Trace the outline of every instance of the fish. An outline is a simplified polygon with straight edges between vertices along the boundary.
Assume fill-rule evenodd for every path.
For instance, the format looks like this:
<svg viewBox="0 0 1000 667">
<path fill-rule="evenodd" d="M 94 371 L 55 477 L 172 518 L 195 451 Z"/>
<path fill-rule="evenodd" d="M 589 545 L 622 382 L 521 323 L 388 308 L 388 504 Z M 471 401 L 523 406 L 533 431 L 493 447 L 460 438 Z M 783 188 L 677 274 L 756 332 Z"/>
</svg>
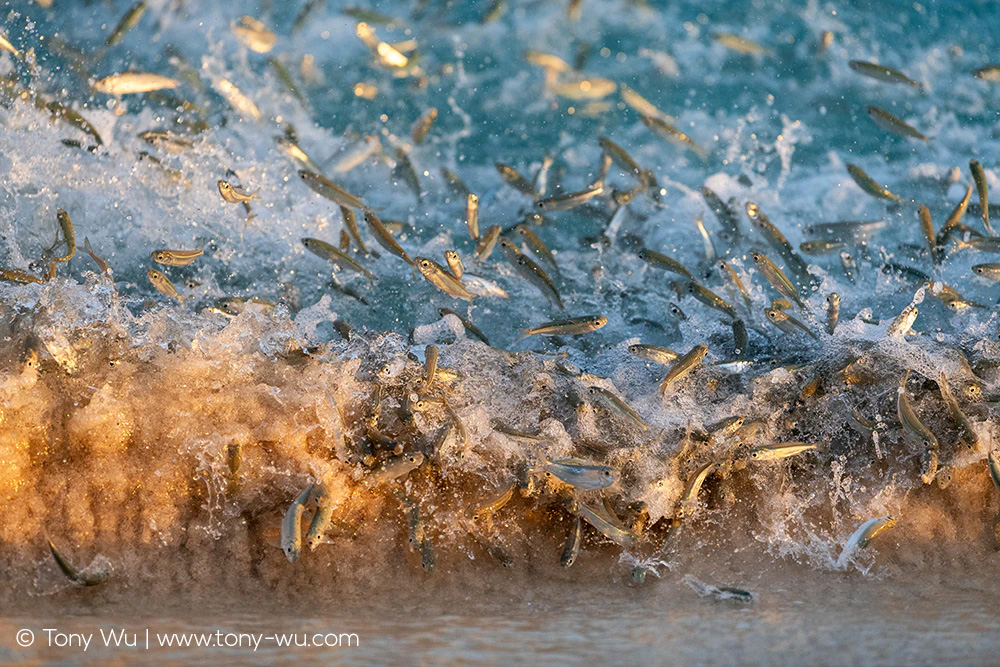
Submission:
<svg viewBox="0 0 1000 667">
<path fill-rule="evenodd" d="M 438 111 L 436 107 L 431 107 L 416 121 L 411 129 L 411 137 L 415 144 L 419 145 L 423 143 L 428 133 L 438 116 Z"/>
<path fill-rule="evenodd" d="M 67 247 L 66 254 L 52 257 L 52 261 L 57 262 L 68 262 L 75 254 L 77 245 L 76 244 L 75 229 L 68 213 L 62 209 L 57 209 L 57 219 L 59 223 L 62 236 L 61 242 L 65 243 Z"/>
<path fill-rule="evenodd" d="M 801 243 L 799 247 L 800 251 L 809 255 L 823 255 L 835 252 L 845 247 L 845 243 L 841 241 L 829 240 L 814 240 Z"/>
<path fill-rule="evenodd" d="M 112 271 L 106 262 L 95 253 L 87 237 L 84 238 L 84 245 L 85 249 L 97 265 L 102 272 L 114 286 Z"/>
<path fill-rule="evenodd" d="M 801 309 L 806 310 L 806 303 L 803 301 L 795 287 L 781 269 L 771 260 L 762 253 L 751 251 L 750 255 L 756 267 L 778 292 L 792 301 Z"/>
<path fill-rule="evenodd" d="M 597 77 L 590 77 L 572 81 L 568 81 L 554 84 L 549 87 L 550 91 L 555 95 L 576 101 L 597 100 L 608 96 L 616 91 L 617 85 L 614 81 Z"/>
<path fill-rule="evenodd" d="M 840 295 L 836 292 L 831 292 L 827 297 L 827 315 L 826 330 L 829 335 L 833 335 L 835 331 L 839 318 L 841 299 Z"/>
<path fill-rule="evenodd" d="M 187 266 L 203 255 L 203 250 L 176 250 L 163 249 L 150 252 L 153 261 L 159 264 L 170 266 Z"/>
<path fill-rule="evenodd" d="M 541 199 L 536 202 L 536 206 L 539 210 L 546 211 L 557 211 L 568 210 L 582 205 L 586 203 L 590 200 L 600 195 L 604 192 L 604 186 L 602 182 L 597 182 L 579 191 L 561 194 Z"/>
<path fill-rule="evenodd" d="M 12 54 L 15 58 L 20 60 L 22 58 L 21 53 L 9 40 L 6 36 L 0 35 L 0 49 L 8 52 Z"/>
<path fill-rule="evenodd" d="M 336 499 L 326 484 L 321 483 L 315 487 L 312 496 L 317 506 L 306 535 L 305 542 L 310 551 L 315 550 L 323 541 L 325 534 L 331 523 Z"/>
<path fill-rule="evenodd" d="M 230 105 L 237 112 L 254 120 L 261 120 L 261 114 L 257 105 L 234 84 L 226 78 L 219 78 L 214 84 L 215 89 Z"/>
<path fill-rule="evenodd" d="M 567 73 L 572 71 L 572 67 L 564 60 L 556 55 L 532 49 L 526 49 L 523 54 L 524 58 L 530 64 L 557 73 Z"/>
<path fill-rule="evenodd" d="M 974 273 L 989 280 L 1000 281 L 1000 263 L 985 263 L 971 266 Z"/>
<path fill-rule="evenodd" d="M 355 209 L 367 209 L 362 200 L 320 174 L 303 169 L 298 172 L 300 179 L 311 189 L 316 193 L 344 207 Z"/>
<path fill-rule="evenodd" d="M 918 310 L 916 306 L 910 305 L 905 308 L 888 326 L 886 334 L 889 337 L 902 337 L 909 332 L 918 314 Z"/>
<path fill-rule="evenodd" d="M 870 221 L 847 221 L 825 222 L 811 224 L 804 227 L 803 232 L 807 235 L 821 236 L 824 240 L 844 242 L 851 241 L 861 241 L 869 238 L 886 227 L 888 223 L 884 220 L 872 220 Z"/>
<path fill-rule="evenodd" d="M 929 250 L 933 263 L 937 264 L 939 261 L 937 250 L 936 238 L 932 219 L 928 208 L 924 205 L 920 205 L 918 209 L 918 214 L 922 230 L 928 243 Z"/>
<path fill-rule="evenodd" d="M 852 163 L 846 163 L 848 173 L 859 187 L 868 194 L 876 198 L 892 201 L 898 203 L 902 201 L 900 197 L 881 185 L 872 178 L 863 170 L 858 166 Z"/>
<path fill-rule="evenodd" d="M 439 308 L 439 314 L 443 317 L 447 315 L 453 315 L 460 321 L 465 329 L 466 330 L 485 344 L 490 345 L 489 341 L 485 334 L 469 320 L 460 315 L 454 311 L 447 308 Z"/>
<path fill-rule="evenodd" d="M 491 225 L 479 239 L 477 244 L 476 257 L 477 261 L 481 263 L 488 259 L 499 240 L 502 229 L 499 225 Z"/>
<path fill-rule="evenodd" d="M 505 182 L 513 187 L 520 192 L 534 199 L 538 196 L 534 186 L 514 168 L 502 163 L 498 162 L 495 165 L 497 171 Z"/>
<path fill-rule="evenodd" d="M 139 72 L 123 72 L 100 79 L 94 82 L 93 87 L 95 91 L 111 95 L 140 94 L 179 87 L 180 82 L 175 79 L 151 73 Z"/>
<path fill-rule="evenodd" d="M 808 271 L 808 265 L 795 253 L 794 249 L 783 234 L 770 220 L 763 210 L 756 203 L 747 202 L 745 209 L 748 217 L 752 223 L 765 237 L 770 245 L 778 251 L 785 263 L 787 268 L 793 273 L 800 288 L 813 283 L 814 279 Z"/>
<path fill-rule="evenodd" d="M 576 515 L 571 522 L 566 540 L 566 544 L 560 560 L 561 565 L 567 568 L 573 565 L 578 557 L 582 541 L 582 524 L 580 516 Z"/>
<path fill-rule="evenodd" d="M 551 279 L 536 263 L 519 251 L 513 243 L 505 238 L 498 243 L 505 257 L 518 274 L 533 284 L 555 306 L 560 310 L 564 309 L 563 303 L 554 283 Z"/>
<path fill-rule="evenodd" d="M 818 340 L 818 336 L 813 332 L 803 323 L 797 319 L 781 310 L 773 308 L 766 308 L 765 313 L 768 320 L 783 332 L 791 334 L 802 332 L 806 333 L 814 339 Z"/>
<path fill-rule="evenodd" d="M 522 223 L 514 227 L 514 232 L 518 235 L 522 237 L 535 255 L 542 259 L 559 275 L 560 271 L 554 255 L 551 251 L 530 227 Z"/>
<path fill-rule="evenodd" d="M 388 458 L 378 469 L 371 472 L 370 479 L 375 483 L 386 483 L 391 482 L 410 473 L 413 470 L 419 467 L 424 462 L 424 455 L 419 452 L 410 452 Z"/>
<path fill-rule="evenodd" d="M 753 41 L 734 34 L 723 32 L 717 32 L 712 34 L 712 39 L 723 46 L 733 51 L 743 55 L 760 56 L 774 56 L 773 51 Z"/>
<path fill-rule="evenodd" d="M 466 207 L 466 222 L 469 233 L 472 240 L 478 240 L 480 235 L 478 222 L 479 202 L 478 196 L 472 193 L 468 193 Z"/>
<path fill-rule="evenodd" d="M 700 192 L 705 201 L 713 212 L 724 229 L 729 236 L 734 239 L 740 237 L 741 233 L 739 225 L 739 217 L 736 212 L 717 195 L 714 191 L 707 187 L 701 187 Z"/>
<path fill-rule="evenodd" d="M 923 425 L 913 410 L 905 391 L 905 386 L 910 374 L 909 368 L 899 384 L 897 391 L 897 416 L 903 428 L 904 438 L 916 441 L 927 450 L 939 450 L 939 444 L 933 433 Z"/>
<path fill-rule="evenodd" d="M 78 586 L 85 587 L 90 587 L 97 586 L 107 581 L 110 577 L 110 571 L 103 569 L 93 572 L 85 574 L 73 566 L 71 562 L 58 551 L 53 542 L 49 538 L 48 543 L 52 556 L 61 572 L 73 583 Z"/>
<path fill-rule="evenodd" d="M 464 265 L 457 251 L 453 250 L 446 250 L 444 256 L 450 272 L 453 277 L 460 281 L 464 273 Z"/>
<path fill-rule="evenodd" d="M 131 6 L 122 17 L 116 26 L 105 41 L 105 48 L 109 48 L 115 46 L 121 42 L 127 32 L 133 28 L 141 19 L 147 8 L 146 1 L 140 1 Z"/>
<path fill-rule="evenodd" d="M 628 352 L 634 356 L 666 366 L 668 366 L 680 356 L 674 351 L 668 348 L 654 345 L 644 344 L 633 344 L 628 346 Z"/>
<path fill-rule="evenodd" d="M 616 526 L 600 515 L 593 509 L 581 502 L 576 502 L 577 511 L 581 517 L 593 526 L 596 530 L 609 539 L 627 549 L 634 549 L 638 543 L 638 536 L 632 531 Z"/>
<path fill-rule="evenodd" d="M 738 319 L 734 307 L 727 302 L 715 293 L 694 280 L 686 281 L 685 290 L 700 302 L 712 308 L 724 313 L 733 319 Z"/>
<path fill-rule="evenodd" d="M 866 110 L 870 118 L 880 127 L 893 134 L 906 138 L 913 138 L 927 142 L 929 138 L 918 130 L 890 112 L 875 106 L 867 106 Z"/>
<path fill-rule="evenodd" d="M 981 165 L 978 161 L 973 159 L 969 163 L 974 182 L 976 186 L 983 223 L 986 230 L 990 237 L 995 236 L 989 221 L 989 208 L 988 201 L 989 197 L 988 188 L 988 182 L 984 171 Z"/>
<path fill-rule="evenodd" d="M 702 161 L 707 161 L 708 154 L 706 150 L 698 144 L 686 134 L 662 119 L 648 116 L 641 116 L 642 122 L 656 135 L 679 147 L 688 149 L 695 153 Z"/>
<path fill-rule="evenodd" d="M 795 455 L 804 452 L 817 449 L 819 445 L 800 442 L 782 442 L 753 448 L 750 452 L 750 458 L 756 461 L 767 461 L 780 459 Z"/>
<path fill-rule="evenodd" d="M 678 261 L 662 253 L 643 248 L 637 253 L 640 258 L 646 261 L 653 266 L 669 271 L 682 276 L 694 282 L 694 276 Z"/>
<path fill-rule="evenodd" d="M 370 210 L 366 209 L 364 213 L 364 219 L 374 233 L 377 242 L 384 248 L 392 254 L 402 259 L 412 266 L 416 266 L 414 262 L 406 252 L 393 237 L 392 235 L 379 218 Z"/>
<path fill-rule="evenodd" d="M 588 391 L 593 398 L 608 408 L 613 412 L 618 412 L 624 415 L 642 430 L 645 431 L 649 429 L 649 425 L 645 422 L 637 412 L 630 407 L 619 397 L 613 393 L 605 389 L 598 387 L 590 387 Z"/>
<path fill-rule="evenodd" d="M 1000 253 L 1000 237 L 990 236 L 980 237 L 965 240 L 960 238 L 956 238 L 956 250 L 969 249 L 981 252 L 994 253 Z"/>
<path fill-rule="evenodd" d="M 350 236 L 361 251 L 366 254 L 371 254 L 361 237 L 354 210 L 348 207 L 340 206 L 340 212 L 346 228 Z"/>
<path fill-rule="evenodd" d="M 183 304 L 184 297 L 178 293 L 176 288 L 166 275 L 159 271 L 150 268 L 147 272 L 147 278 L 157 291 L 164 295 L 174 299 Z"/>
<path fill-rule="evenodd" d="M 620 146 L 607 137 L 602 136 L 597 139 L 599 144 L 605 154 L 626 173 L 636 179 L 645 188 L 645 176 L 643 170 L 633 158 Z M 603 178 L 598 180 L 603 182 Z"/>
<path fill-rule="evenodd" d="M 976 69 L 972 71 L 973 76 L 983 80 L 994 82 L 1000 82 L 1000 64 L 991 64 Z"/>
<path fill-rule="evenodd" d="M 281 547 L 289 563 L 296 563 L 300 557 L 302 544 L 301 527 L 301 519 L 306 505 L 312 495 L 314 486 L 310 484 L 299 494 L 286 511 L 281 524 Z"/>
<path fill-rule="evenodd" d="M 439 264 L 430 259 L 418 256 L 414 265 L 429 282 L 450 296 L 472 302 L 476 295 L 466 289 L 459 279 L 455 277 Z"/>
<path fill-rule="evenodd" d="M 274 47 L 277 41 L 276 35 L 268 29 L 261 21 L 249 16 L 241 16 L 231 29 L 235 37 L 245 46 L 256 53 L 263 54 L 269 53 Z"/>
<path fill-rule="evenodd" d="M 634 90 L 624 84 L 620 84 L 619 89 L 620 95 L 623 101 L 630 107 L 641 115 L 662 119 L 667 122 L 674 122 L 673 118 L 659 109 L 653 104 Z"/>
<path fill-rule="evenodd" d="M 678 519 L 689 511 L 689 507 L 697 503 L 697 497 L 706 479 L 713 471 L 717 465 L 715 461 L 710 461 L 699 468 L 688 478 L 678 504 L 677 515 Z"/>
<path fill-rule="evenodd" d="M 226 180 L 219 180 L 217 184 L 219 192 L 222 197 L 226 202 L 236 204 L 246 204 L 252 200 L 257 196 L 257 192 L 253 193 L 248 193 L 241 188 L 234 186 Z"/>
<path fill-rule="evenodd" d="M 550 336 L 563 335 L 579 335 L 595 331 L 605 326 L 608 320 L 605 316 L 586 316 L 548 322 L 525 330 L 525 336 L 538 335 L 546 335 Z"/>
<path fill-rule="evenodd" d="M 846 542 L 836 564 L 838 569 L 846 569 L 848 561 L 856 552 L 866 548 L 873 539 L 883 532 L 895 526 L 897 522 L 897 518 L 891 515 L 887 515 L 868 520 L 859 526 Z"/>
<path fill-rule="evenodd" d="M 751 300 L 748 293 L 739 276 L 730 264 L 724 259 L 720 259 L 717 263 L 717 265 L 724 276 L 728 278 L 736 288 L 743 300 L 749 314 L 752 310 Z"/>
<path fill-rule="evenodd" d="M 321 240 L 313 238 L 302 238 L 301 241 L 304 247 L 315 255 L 332 263 L 342 268 L 351 270 L 361 274 L 371 280 L 375 279 L 375 274 L 363 267 L 356 261 L 343 251 L 333 245 Z"/>
<path fill-rule="evenodd" d="M 469 517 L 474 519 L 482 516 L 494 514 L 501 509 L 513 498 L 517 485 L 513 482 L 501 488 L 495 493 L 471 505 L 468 509 L 467 513 Z"/>
<path fill-rule="evenodd" d="M 458 175 L 446 167 L 440 167 L 441 176 L 448 185 L 452 192 L 461 197 L 468 197 L 471 193 L 469 189 Z M 478 204 L 480 198 L 476 197 L 476 203 Z"/>
<path fill-rule="evenodd" d="M 997 490 L 1000 491 L 1000 458 L 996 451 L 990 451 L 988 455 L 988 465 L 990 476 Z"/>
<path fill-rule="evenodd" d="M 857 60 L 851 60 L 848 64 L 851 69 L 868 77 L 885 82 L 906 84 L 915 88 L 919 91 L 923 91 L 923 85 L 911 79 L 901 72 L 875 63 Z"/>
<path fill-rule="evenodd" d="M 702 362 L 708 351 L 708 346 L 703 344 L 699 344 L 677 359 L 668 371 L 659 386 L 659 391 L 662 396 L 670 386 L 691 372 Z"/>
<path fill-rule="evenodd" d="M 940 246 L 943 245 L 954 228 L 958 225 L 965 214 L 971 198 L 972 186 L 967 186 L 965 194 L 962 200 L 956 206 L 949 215 L 939 232 L 936 238 L 936 245 Z"/>
<path fill-rule="evenodd" d="M 294 96 L 304 109 L 310 109 L 309 101 L 301 91 L 289 72 L 282 63 L 280 59 L 276 57 L 269 57 L 268 62 L 276 73 L 278 77 L 291 94 Z"/>
<path fill-rule="evenodd" d="M 976 448 L 979 442 L 979 438 L 970 421 L 961 408 L 951 391 L 946 374 L 942 370 L 938 382 L 939 391 L 944 402 L 953 421 L 959 426 L 962 432 L 962 439 L 970 448 Z"/>
<path fill-rule="evenodd" d="M 549 460 L 541 467 L 544 472 L 573 487 L 586 490 L 597 490 L 607 488 L 619 482 L 619 473 L 612 467 L 603 465 L 591 464 L 576 458 L 567 458 L 553 461 Z"/>
</svg>

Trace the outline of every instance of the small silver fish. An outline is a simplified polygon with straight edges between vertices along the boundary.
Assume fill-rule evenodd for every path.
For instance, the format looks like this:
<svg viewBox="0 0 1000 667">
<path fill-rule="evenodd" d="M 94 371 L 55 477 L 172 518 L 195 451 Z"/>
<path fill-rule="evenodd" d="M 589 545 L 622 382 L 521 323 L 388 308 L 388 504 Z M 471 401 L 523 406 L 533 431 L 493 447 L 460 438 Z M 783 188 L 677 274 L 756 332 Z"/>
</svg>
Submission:
<svg viewBox="0 0 1000 667">
<path fill-rule="evenodd" d="M 573 458 L 569 458 L 552 461 L 548 461 L 541 467 L 545 472 L 551 474 L 561 481 L 574 487 L 587 490 L 597 490 L 607 488 L 617 483 L 619 479 L 619 472 L 609 466 L 592 464 Z"/>
</svg>

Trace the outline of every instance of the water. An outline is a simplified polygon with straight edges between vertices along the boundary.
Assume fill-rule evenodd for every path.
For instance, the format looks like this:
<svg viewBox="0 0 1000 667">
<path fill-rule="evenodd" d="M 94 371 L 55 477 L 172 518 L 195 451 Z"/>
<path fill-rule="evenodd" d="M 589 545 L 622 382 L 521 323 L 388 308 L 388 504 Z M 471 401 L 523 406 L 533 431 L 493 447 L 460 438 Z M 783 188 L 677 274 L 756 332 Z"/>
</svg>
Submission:
<svg viewBox="0 0 1000 667">
<path fill-rule="evenodd" d="M 377 65 L 340 3 L 327 2 L 292 36 L 298 5 L 234 8 L 154 2 L 118 45 L 101 49 L 125 5 L 12 6 L 3 28 L 28 63 L 4 55 L 1 70 L 17 78 L 0 113 L 0 165 L 6 175 L 0 207 L 0 267 L 42 276 L 63 208 L 74 223 L 78 252 L 42 284 L 0 283 L 0 477 L 5 659 L 129 659 L 116 648 L 85 655 L 49 646 L 16 647 L 17 629 L 197 631 L 357 632 L 361 648 L 312 647 L 296 655 L 347 661 L 391 661 L 416 652 L 428 663 L 542 656 L 553 661 L 769 661 L 828 663 L 986 661 L 995 643 L 998 493 L 988 473 L 1000 368 L 994 285 L 970 270 L 993 256 L 946 244 L 935 264 L 918 221 L 917 205 L 926 204 L 937 232 L 970 185 L 969 159 L 982 162 L 991 192 L 1000 192 L 996 161 L 999 84 L 970 75 L 997 51 L 998 6 L 991 2 L 858 5 L 819 3 L 638 3 L 584 0 L 578 20 L 567 19 L 565 3 L 516 2 L 488 23 L 489 3 L 377 5 L 394 20 L 362 17 L 417 64 L 403 72 Z M 291 138 L 327 175 L 377 212 L 409 255 L 442 262 L 445 249 L 457 249 L 472 277 L 506 292 L 465 302 L 447 296 L 380 245 L 357 212 L 364 242 L 379 255 L 350 251 L 378 280 L 334 267 L 302 246 L 303 236 L 337 244 L 344 224 L 338 206 L 307 188 L 275 138 Z M 453 170 L 481 200 L 480 229 L 527 224 L 555 254 L 558 273 L 539 255 L 566 305 L 559 311 L 496 250 L 480 263 L 465 225 L 465 197 L 448 188 L 440 168 Z M 623 208 L 605 193 L 585 206 L 532 218 L 535 202 L 500 179 L 495 162 L 509 164 L 551 195 L 582 190 L 599 178 L 600 136 L 610 137 L 656 177 Z M 608 492 L 578 491 L 577 500 L 632 534 L 585 527 L 580 555 L 570 569 L 558 564 L 572 520 L 571 489 L 541 469 L 564 456 L 610 467 L 621 480 Z M 806 276 L 749 221 L 746 203 L 756 204 L 798 250 L 822 221 L 880 220 L 882 227 L 824 255 L 805 255 Z M 309 483 L 323 487 L 334 515 L 324 541 L 291 564 L 279 548 L 281 516 Z M 664 112 L 708 157 L 654 135 L 618 93 L 577 100 L 555 92 L 576 78 L 628 86 Z M 746 368 L 718 365 L 737 356 L 730 317 L 691 297 L 684 280 L 641 259 L 642 247 L 670 255 L 732 306 L 749 333 Z M 750 251 L 770 257 L 799 284 L 809 308 L 787 310 L 817 336 L 780 331 L 763 314 L 779 294 L 756 267 Z M 176 96 L 94 94 L 88 82 L 129 68 L 178 78 Z M 693 372 L 660 393 L 666 368 L 628 353 L 639 341 L 684 352 L 705 343 L 709 354 Z M 552 319 L 605 315 L 607 326 L 584 335 L 523 338 L 523 330 Z M 250 10 L 278 35 L 267 56 L 246 49 L 230 27 Z M 906 436 L 897 415 L 898 385 L 909 369 L 906 395 L 939 447 Z M 267 660 L 285 656 L 272 651 L 156 649 L 157 658 Z M 111 575 L 99 588 L 76 588 L 57 570 L 44 536 L 78 568 Z M 925 142 L 889 134 L 868 118 L 867 105 L 883 107 L 934 139 Z M 370 481 L 396 445 L 425 463 L 393 483 Z M 923 89 L 866 78 L 847 65 L 854 58 L 901 69 Z M 897 522 L 861 550 L 844 554 L 843 546 L 863 522 L 890 514 Z M 104 143 L 37 108 L 55 98 L 91 122 Z M 870 197 L 847 174 L 854 162 L 903 200 L 897 204 Z M 819 447 L 778 461 L 755 460 L 753 448 L 793 440 Z M 157 267 L 149 253 L 162 248 L 206 250 L 190 267 Z M 942 371 L 975 433 L 972 446 L 938 391 Z M 771 55 L 740 55 L 712 39 L 723 31 L 763 44 Z M 577 71 L 551 74 L 525 60 L 526 48 L 556 54 Z M 253 191 L 252 216 L 219 196 L 219 178 Z M 429 391 L 420 382 L 427 344 L 439 345 L 443 370 Z M 468 508 L 513 486 L 512 500 L 492 516 L 470 519 Z M 733 207 L 738 229 L 729 231 L 698 190 L 706 186 Z M 911 303 L 919 309 L 911 336 L 888 336 L 889 323 Z M 155 267 L 170 276 L 184 303 L 155 291 L 145 272 Z M 619 396 L 649 428 L 600 402 L 592 386 Z M 614 164 L 604 186 L 621 197 L 637 180 Z M 432 106 L 439 112 L 425 142 L 416 146 L 410 128 Z M 261 118 L 225 99 L 223 78 L 256 104 Z M 754 594 L 750 604 L 697 595 L 729 586 Z M 747 289 L 748 305 L 708 253 L 727 259 Z M 136 135 L 166 128 L 187 142 L 172 148 Z M 439 308 L 451 308 L 487 334 L 488 348 Z M 841 295 L 840 322 L 825 334 L 827 294 Z M 984 234 L 975 187 L 963 225 Z M 279 59 L 307 100 L 301 103 L 267 58 Z M 112 269 L 113 284 L 83 250 L 84 237 Z M 684 501 L 686 486 L 710 464 L 701 492 Z M 421 520 L 412 545 L 405 507 L 416 507 Z M 705 437 L 711 426 L 733 416 L 743 424 Z M 420 194 L 411 189 L 401 154 L 414 166 Z M 840 249 L 855 257 L 853 277 L 841 266 Z M 11 98 L 24 89 L 41 96 L 36 104 Z M 356 94 L 359 82 L 375 86 L 373 100 Z M 823 30 L 834 42 L 820 54 Z"/>
</svg>

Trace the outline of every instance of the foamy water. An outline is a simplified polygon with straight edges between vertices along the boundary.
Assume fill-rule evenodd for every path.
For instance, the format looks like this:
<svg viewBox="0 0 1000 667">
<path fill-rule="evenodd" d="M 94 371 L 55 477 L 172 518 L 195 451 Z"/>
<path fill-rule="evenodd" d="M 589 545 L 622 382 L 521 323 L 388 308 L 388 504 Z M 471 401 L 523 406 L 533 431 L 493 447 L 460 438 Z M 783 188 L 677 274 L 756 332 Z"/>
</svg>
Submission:
<svg viewBox="0 0 1000 667">
<path fill-rule="evenodd" d="M 313 646 L 297 656 L 384 661 L 414 650 L 433 662 L 541 656 L 555 660 L 769 661 L 769 650 L 817 663 L 984 661 L 992 648 L 999 495 L 988 470 L 1000 369 L 994 284 L 970 269 L 996 256 L 947 243 L 934 263 L 919 223 L 918 205 L 926 205 L 937 231 L 971 184 L 967 229 L 985 234 L 968 160 L 981 161 L 989 188 L 1000 193 L 995 161 L 1000 84 L 972 76 L 996 51 L 997 8 L 991 3 L 891 5 L 884 21 L 856 8 L 673 4 L 663 7 L 583 0 L 579 19 L 567 18 L 565 3 L 513 3 L 493 21 L 487 7 L 377 6 L 392 23 L 327 2 L 291 34 L 299 7 L 234 8 L 153 3 L 118 46 L 100 48 L 127 7 L 20 8 L 7 16 L 5 34 L 28 58 L 3 55 L 2 69 L 18 81 L 0 114 L 0 162 L 6 175 L 0 207 L 0 267 L 43 277 L 62 208 L 72 217 L 77 255 L 39 284 L 0 283 L 0 549 L 6 581 L 1 644 L 10 660 L 75 658 L 72 647 L 16 647 L 18 628 L 158 627 L 161 631 L 337 629 L 363 638 L 359 652 Z M 408 254 L 444 263 L 443 251 L 457 249 L 476 297 L 471 306 L 440 291 L 379 243 L 357 211 L 366 252 L 347 252 L 377 279 L 334 267 L 302 246 L 305 236 L 337 245 L 345 225 L 338 206 L 309 189 L 279 140 L 293 141 L 326 175 L 376 211 Z M 523 245 L 550 274 L 566 308 L 560 311 L 496 250 L 481 262 L 466 227 L 466 201 L 441 174 L 452 170 L 480 198 L 480 230 L 496 224 L 520 247 L 522 220 L 551 248 L 559 271 Z M 602 135 L 622 146 L 659 184 L 616 204 L 637 180 L 616 164 L 589 205 L 532 218 L 536 201 L 502 180 L 493 163 L 512 165 L 547 196 L 582 190 L 599 178 Z M 322 490 L 331 526 L 292 563 L 282 551 L 281 518 L 309 485 Z M 816 336 L 776 328 L 764 313 L 779 296 L 750 254 L 769 256 L 798 283 L 806 306 L 785 308 Z M 178 78 L 175 98 L 94 94 L 90 81 L 129 68 Z M 679 260 L 696 280 L 730 303 L 748 332 L 748 350 L 738 352 L 730 317 L 692 297 L 684 279 L 643 260 L 642 247 Z M 660 392 L 667 367 L 630 354 L 636 343 L 709 351 L 692 372 Z M 622 83 L 661 109 L 700 149 L 674 145 L 651 132 L 621 94 Z M 566 457 L 605 467 L 618 481 L 606 491 L 574 489 L 544 467 Z M 799 252 L 799 243 L 829 238 L 817 222 L 883 221 L 820 256 Z M 361 19 L 413 61 L 403 72 L 379 65 L 355 31 Z M 523 330 L 553 319 L 606 316 L 607 325 L 583 335 L 523 338 Z M 241 11 L 252 12 L 277 34 L 267 56 L 248 49 L 231 30 Z M 919 420 L 936 437 L 937 474 L 927 468 L 928 447 L 900 425 L 898 388 L 907 371 L 906 394 Z M 803 275 L 745 213 L 748 202 L 766 214 L 809 268 Z M 870 119 L 865 106 L 883 107 L 934 138 L 926 142 L 892 135 Z M 32 104 L 22 90 L 73 107 L 91 123 L 103 142 Z M 110 574 L 99 587 L 77 588 L 56 567 L 46 537 L 80 570 Z M 878 81 L 849 67 L 852 58 L 899 68 L 922 87 Z M 213 651 L 158 649 L 155 657 L 267 660 L 284 654 Z M 897 521 L 863 549 L 843 548 L 863 522 L 890 514 Z M 903 200 L 892 204 L 865 194 L 847 172 L 854 162 Z M 580 506 L 614 531 L 584 516 L 581 552 L 569 569 L 559 563 Z M 189 267 L 157 266 L 149 253 L 164 248 L 205 250 Z M 740 55 L 711 38 L 734 32 L 771 50 L 770 55 Z M 940 395 L 941 372 L 972 425 L 974 447 Z M 526 48 L 557 54 L 573 71 L 552 74 L 526 61 Z M 220 178 L 254 192 L 251 213 L 219 196 Z M 817 446 L 788 458 L 763 461 L 758 448 L 791 441 Z M 919 309 L 910 335 L 891 335 L 892 322 L 908 304 Z M 184 301 L 157 292 L 147 278 L 149 268 L 164 271 Z M 701 196 L 709 187 L 735 211 L 736 230 Z M 429 390 L 422 379 L 428 346 L 440 348 L 439 372 Z M 617 90 L 584 98 L 564 86 L 578 79 Z M 422 463 L 392 479 L 378 471 L 402 455 Z M 477 518 L 471 508 L 512 488 L 510 501 Z M 410 129 L 433 106 L 439 114 L 421 144 Z M 146 143 L 138 134 L 169 128 L 183 143 Z M 826 298 L 841 297 L 840 323 L 827 334 Z M 746 288 L 746 299 L 716 263 L 724 257 Z M 488 336 L 487 346 L 442 307 L 453 310 Z M 113 272 L 105 276 L 84 250 L 84 237 Z M 603 390 L 621 399 L 642 423 L 601 399 Z M 283 64 L 305 101 L 287 87 L 269 57 Z M 317 493 L 303 510 L 303 535 L 319 506 Z M 747 591 L 752 602 L 721 594 L 726 587 Z M 839 251 L 851 252 L 857 267 L 844 270 Z M 107 647 L 97 658 L 129 659 Z M 260 113 L 233 97 L 233 85 Z"/>
</svg>

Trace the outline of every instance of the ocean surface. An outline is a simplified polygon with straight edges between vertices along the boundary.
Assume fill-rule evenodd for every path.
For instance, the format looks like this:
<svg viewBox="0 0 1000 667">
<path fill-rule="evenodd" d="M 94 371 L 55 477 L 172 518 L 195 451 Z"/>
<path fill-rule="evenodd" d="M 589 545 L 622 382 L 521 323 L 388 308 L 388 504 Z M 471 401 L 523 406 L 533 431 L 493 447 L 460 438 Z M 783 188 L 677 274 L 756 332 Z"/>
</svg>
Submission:
<svg viewBox="0 0 1000 667">
<path fill-rule="evenodd" d="M 1000 455 L 994 454 L 1000 384 L 998 297 L 1000 194 L 1000 2 L 661 2 L 634 0 L 447 2 L 48 2 L 7 3 L 0 41 L 0 434 L 0 661 L 457 663 L 920 664 L 993 664 L 1000 610 Z"/>
</svg>

